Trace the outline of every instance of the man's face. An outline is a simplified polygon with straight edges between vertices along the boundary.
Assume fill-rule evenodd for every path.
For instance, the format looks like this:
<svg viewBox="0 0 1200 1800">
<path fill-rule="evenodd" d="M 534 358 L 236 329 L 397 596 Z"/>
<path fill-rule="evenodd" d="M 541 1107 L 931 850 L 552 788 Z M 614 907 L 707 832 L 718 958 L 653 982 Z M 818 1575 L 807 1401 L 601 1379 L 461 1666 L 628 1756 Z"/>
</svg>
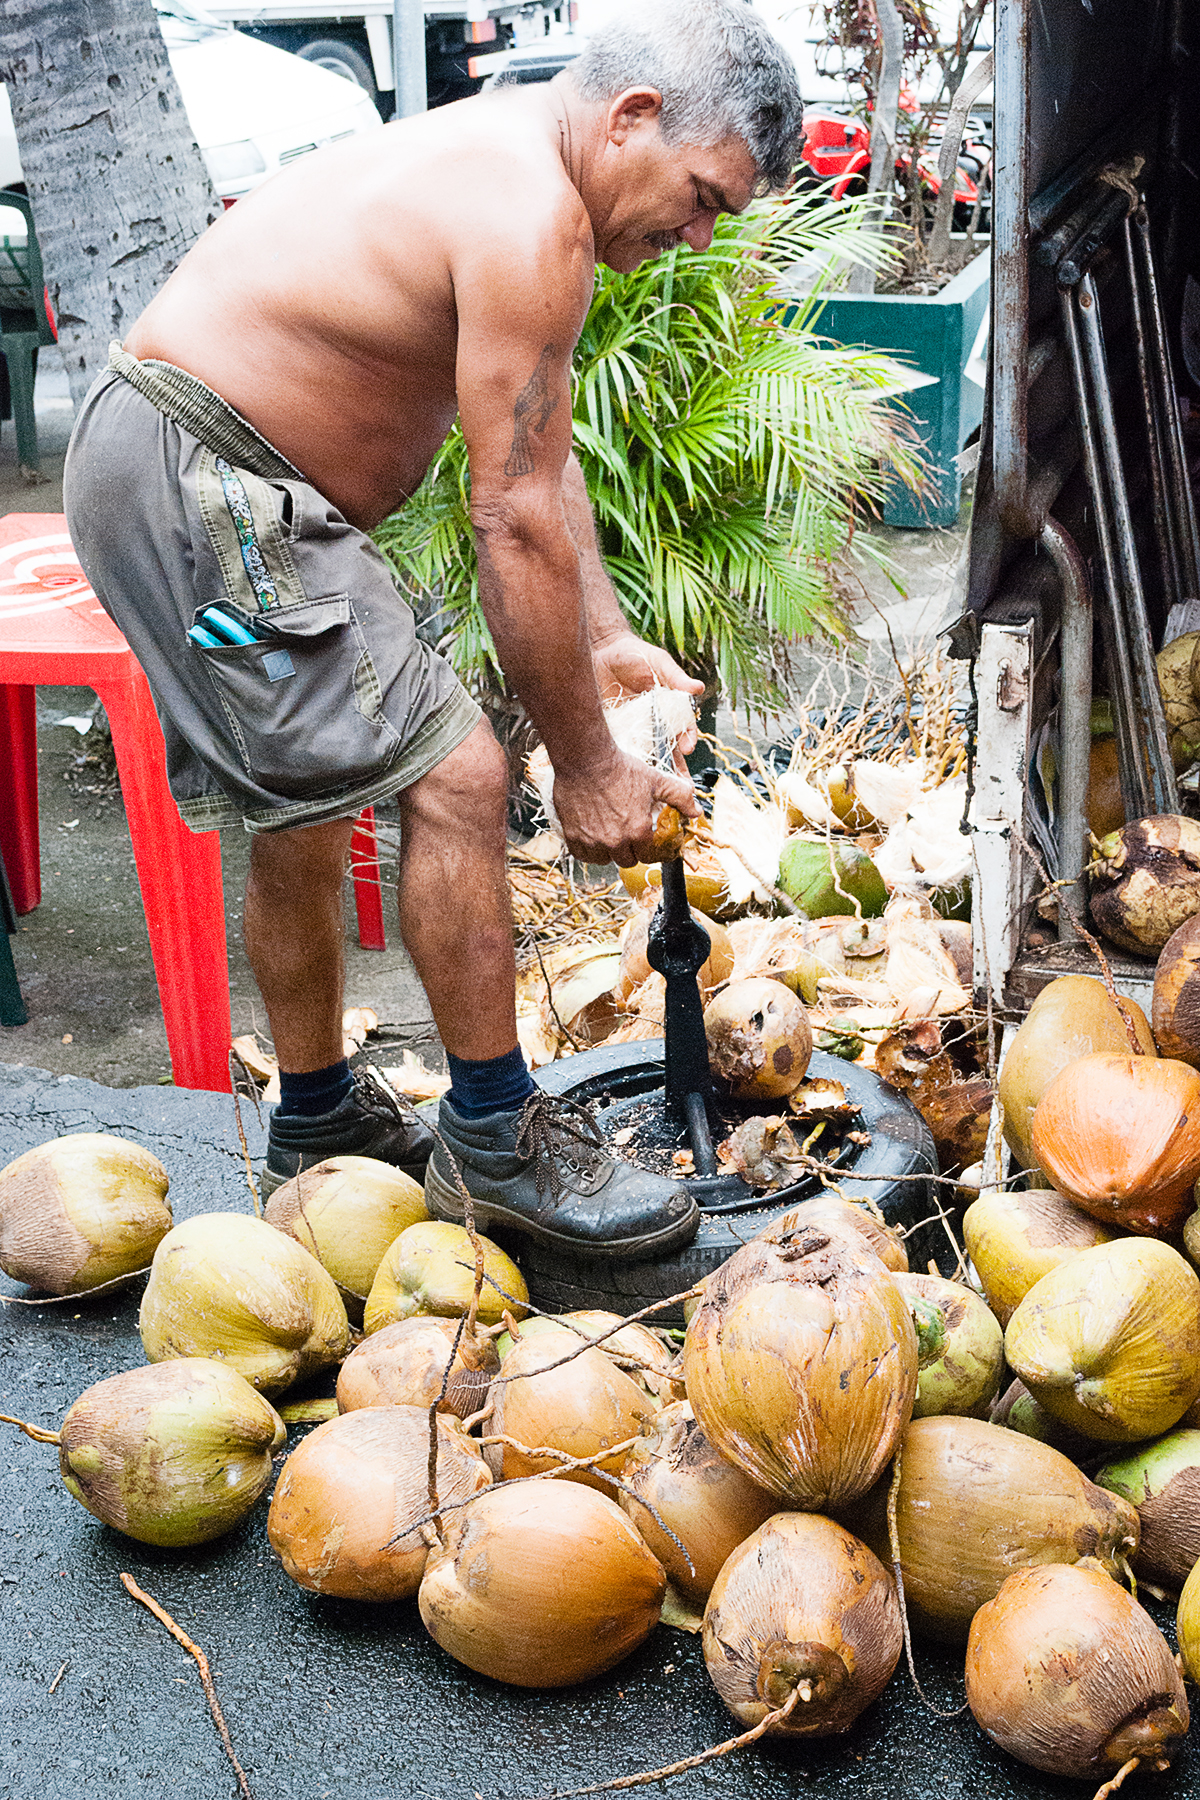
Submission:
<svg viewBox="0 0 1200 1800">
<path fill-rule="evenodd" d="M 643 108 L 620 115 L 617 132 L 609 134 L 613 164 L 612 201 L 596 232 L 596 258 L 618 272 L 626 272 L 684 242 L 697 252 L 709 247 L 718 214 L 741 212 L 753 196 L 759 174 L 744 141 L 733 137 L 709 148 L 690 144 L 664 145 L 656 108 Z"/>
</svg>

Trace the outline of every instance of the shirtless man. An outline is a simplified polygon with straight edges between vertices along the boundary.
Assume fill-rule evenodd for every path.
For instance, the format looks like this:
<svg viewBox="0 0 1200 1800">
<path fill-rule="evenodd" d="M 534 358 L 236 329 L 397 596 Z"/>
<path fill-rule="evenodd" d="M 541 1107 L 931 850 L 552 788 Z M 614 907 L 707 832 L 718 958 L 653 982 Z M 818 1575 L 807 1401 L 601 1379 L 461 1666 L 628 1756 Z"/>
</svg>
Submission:
<svg viewBox="0 0 1200 1800">
<path fill-rule="evenodd" d="M 449 1058 L 452 1084 L 438 1123 L 474 1199 L 478 1224 L 514 1228 L 578 1252 L 640 1259 L 686 1244 L 699 1217 L 684 1189 L 603 1155 L 572 1112 L 535 1089 L 516 1043 L 512 933 L 505 877 L 506 762 L 490 730 L 446 663 L 415 639 L 412 616 L 366 534 L 415 491 L 457 415 L 469 450 L 480 597 L 501 664 L 549 751 L 563 836 L 576 857 L 628 865 L 649 855 L 657 802 L 697 812 L 690 783 L 620 753 L 605 726 L 601 698 L 662 683 L 699 691 L 669 655 L 632 635 L 605 574 L 571 437 L 570 366 L 599 262 L 624 272 L 680 243 L 704 251 L 717 217 L 790 177 L 802 110 L 790 61 L 743 0 L 644 0 L 593 38 L 584 56 L 548 86 L 501 89 L 327 149 L 269 181 L 210 228 L 130 331 L 82 408 L 66 463 L 66 511 L 83 568 L 145 668 L 163 724 L 172 794 L 194 830 L 237 822 L 253 834 L 243 929 L 280 1062 L 282 1099 L 270 1123 L 266 1189 L 333 1153 L 365 1153 L 425 1175 L 432 1137 L 350 1073 L 342 1055 L 342 883 L 353 820 L 364 805 L 395 795 L 401 812 L 399 922 Z M 437 1217 L 463 1218 L 455 1172 L 439 1145 L 426 1172 L 426 1198 Z"/>
</svg>

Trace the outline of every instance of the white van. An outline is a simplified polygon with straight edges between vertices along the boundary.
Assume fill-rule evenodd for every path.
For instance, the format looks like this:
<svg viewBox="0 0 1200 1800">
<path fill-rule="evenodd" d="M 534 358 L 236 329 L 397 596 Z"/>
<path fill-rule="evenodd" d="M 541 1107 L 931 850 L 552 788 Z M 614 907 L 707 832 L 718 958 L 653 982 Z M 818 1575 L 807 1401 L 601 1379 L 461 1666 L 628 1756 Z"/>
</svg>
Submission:
<svg viewBox="0 0 1200 1800">
<path fill-rule="evenodd" d="M 382 125 L 372 100 L 355 85 L 297 56 L 255 40 L 218 21 L 188 0 L 154 0 L 170 60 L 193 131 L 217 191 L 228 206 L 273 172 L 318 147 Z M 23 179 L 6 85 L 0 83 L 0 188 Z"/>
</svg>

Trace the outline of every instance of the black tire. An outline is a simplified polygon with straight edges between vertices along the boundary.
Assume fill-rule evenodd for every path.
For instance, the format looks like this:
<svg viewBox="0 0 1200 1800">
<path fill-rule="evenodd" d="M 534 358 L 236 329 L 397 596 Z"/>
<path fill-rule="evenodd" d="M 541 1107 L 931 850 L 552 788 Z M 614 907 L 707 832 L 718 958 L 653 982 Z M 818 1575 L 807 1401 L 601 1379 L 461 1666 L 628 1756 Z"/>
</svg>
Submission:
<svg viewBox="0 0 1200 1800">
<path fill-rule="evenodd" d="M 506 1245 L 518 1259 L 536 1306 L 552 1311 L 603 1309 L 627 1315 L 688 1288 L 714 1271 L 746 1241 L 805 1198 L 822 1190 L 814 1179 L 770 1195 L 763 1203 L 733 1214 L 702 1214 L 697 1236 L 686 1249 L 658 1261 L 629 1263 L 569 1256 L 524 1238 Z M 934 1210 L 928 1177 L 938 1169 L 930 1130 L 912 1104 L 868 1070 L 816 1050 L 810 1065 L 810 1074 L 840 1081 L 861 1109 L 862 1127 L 872 1138 L 837 1189 L 849 1199 L 872 1198 L 888 1222 L 903 1228 L 918 1227 L 906 1242 L 911 1268 L 924 1273 L 931 1258 L 948 1275 L 955 1262 L 944 1230 L 924 1222 Z M 643 1064 L 662 1066 L 662 1040 L 606 1046 L 558 1062 L 538 1072 L 538 1083 L 549 1091 L 580 1099 L 596 1099 Z M 682 1309 L 675 1307 L 656 1316 L 656 1324 L 682 1324 Z"/>
<path fill-rule="evenodd" d="M 306 43 L 297 53 L 300 57 L 354 83 L 375 100 L 377 92 L 373 68 L 368 57 L 352 45 L 338 39 L 321 38 Z"/>
</svg>

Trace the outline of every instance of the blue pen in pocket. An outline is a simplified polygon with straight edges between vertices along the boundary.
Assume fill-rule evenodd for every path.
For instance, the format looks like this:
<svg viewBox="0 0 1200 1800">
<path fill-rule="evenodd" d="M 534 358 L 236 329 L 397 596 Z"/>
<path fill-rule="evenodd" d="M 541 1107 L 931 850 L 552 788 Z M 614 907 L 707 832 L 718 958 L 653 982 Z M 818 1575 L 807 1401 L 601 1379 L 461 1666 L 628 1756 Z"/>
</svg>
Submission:
<svg viewBox="0 0 1200 1800">
<path fill-rule="evenodd" d="M 204 648 L 222 648 L 221 640 L 211 632 L 200 626 L 192 625 L 187 634 L 189 640 Z"/>
</svg>

